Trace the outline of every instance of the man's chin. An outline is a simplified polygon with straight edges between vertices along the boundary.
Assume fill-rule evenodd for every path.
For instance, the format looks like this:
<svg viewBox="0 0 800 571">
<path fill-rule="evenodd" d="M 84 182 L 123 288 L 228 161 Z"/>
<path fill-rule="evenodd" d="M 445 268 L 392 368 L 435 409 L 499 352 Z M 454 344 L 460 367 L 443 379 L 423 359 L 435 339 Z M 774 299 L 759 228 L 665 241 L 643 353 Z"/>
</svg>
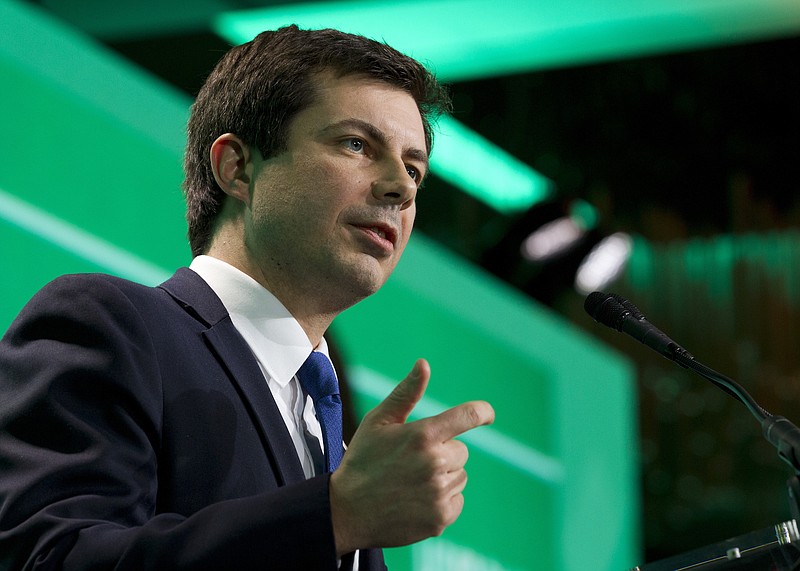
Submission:
<svg viewBox="0 0 800 571">
<path fill-rule="evenodd" d="M 347 288 L 355 299 L 354 303 L 375 293 L 383 287 L 391 272 L 381 263 L 373 258 L 365 263 L 358 264 L 354 267 L 348 268 L 347 276 L 343 281 L 349 284 Z"/>
</svg>

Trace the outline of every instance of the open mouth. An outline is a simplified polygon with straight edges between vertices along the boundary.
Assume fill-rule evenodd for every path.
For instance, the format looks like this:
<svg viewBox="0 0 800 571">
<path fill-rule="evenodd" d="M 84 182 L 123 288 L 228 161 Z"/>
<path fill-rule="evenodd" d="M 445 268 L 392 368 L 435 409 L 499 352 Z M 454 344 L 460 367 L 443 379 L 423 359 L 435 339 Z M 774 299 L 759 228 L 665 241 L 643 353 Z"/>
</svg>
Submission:
<svg viewBox="0 0 800 571">
<path fill-rule="evenodd" d="M 387 242 L 393 246 L 396 244 L 397 237 L 397 233 L 394 228 L 386 224 L 374 223 L 367 223 L 363 224 L 353 224 L 365 233 L 376 238 L 382 242 Z"/>
<path fill-rule="evenodd" d="M 381 255 L 392 254 L 397 240 L 397 232 L 393 227 L 383 224 L 372 223 L 352 224 L 366 240 L 379 250 Z"/>
</svg>

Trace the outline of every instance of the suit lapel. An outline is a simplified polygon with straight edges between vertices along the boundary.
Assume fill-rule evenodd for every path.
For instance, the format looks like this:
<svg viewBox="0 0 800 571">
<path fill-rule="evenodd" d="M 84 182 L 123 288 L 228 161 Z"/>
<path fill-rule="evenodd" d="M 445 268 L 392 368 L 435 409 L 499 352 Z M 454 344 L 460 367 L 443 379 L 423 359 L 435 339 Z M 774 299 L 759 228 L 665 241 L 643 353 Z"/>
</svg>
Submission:
<svg viewBox="0 0 800 571">
<path fill-rule="evenodd" d="M 291 438 L 262 373 L 247 344 L 235 328 L 223 304 L 202 278 L 187 268 L 180 268 L 172 278 L 160 286 L 166 291 L 191 314 L 209 327 L 202 334 L 213 353 L 226 371 L 246 406 L 259 433 L 280 484 L 302 481 L 305 477 Z"/>
</svg>

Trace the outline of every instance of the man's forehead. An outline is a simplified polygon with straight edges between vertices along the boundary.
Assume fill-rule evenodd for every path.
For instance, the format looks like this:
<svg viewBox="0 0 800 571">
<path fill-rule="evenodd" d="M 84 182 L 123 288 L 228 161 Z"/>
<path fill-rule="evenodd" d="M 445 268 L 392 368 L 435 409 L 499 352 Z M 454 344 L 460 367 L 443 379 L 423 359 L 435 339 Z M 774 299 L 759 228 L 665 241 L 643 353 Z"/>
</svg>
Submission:
<svg viewBox="0 0 800 571">
<path fill-rule="evenodd" d="M 343 88 L 360 89 L 364 88 L 385 91 L 392 91 L 403 94 L 413 101 L 416 108 L 416 101 L 411 93 L 407 90 L 389 81 L 369 75 L 361 73 L 338 74 L 331 71 L 323 71 L 312 75 L 311 81 L 312 87 L 312 97 L 311 101 L 317 101 L 320 94 L 330 89 L 341 89 Z"/>
<path fill-rule="evenodd" d="M 325 124 L 316 126 L 322 130 L 330 130 L 339 125 L 368 124 L 383 131 L 385 137 L 391 138 L 394 132 L 403 134 L 409 148 L 418 147 L 427 156 L 427 145 L 424 122 L 417 104 L 412 95 L 405 90 L 388 82 L 362 74 L 349 74 L 340 76 L 330 73 L 316 75 L 314 82 L 314 94 L 305 110 L 312 113 L 319 112 L 325 115 Z M 379 93 L 377 103 L 369 94 L 365 97 L 364 92 L 374 91 Z M 381 125 L 391 123 L 390 119 L 394 119 L 393 130 L 382 129 Z M 384 95 L 391 92 L 401 96 L 397 99 Z M 411 145 L 411 139 L 419 139 Z"/>
</svg>

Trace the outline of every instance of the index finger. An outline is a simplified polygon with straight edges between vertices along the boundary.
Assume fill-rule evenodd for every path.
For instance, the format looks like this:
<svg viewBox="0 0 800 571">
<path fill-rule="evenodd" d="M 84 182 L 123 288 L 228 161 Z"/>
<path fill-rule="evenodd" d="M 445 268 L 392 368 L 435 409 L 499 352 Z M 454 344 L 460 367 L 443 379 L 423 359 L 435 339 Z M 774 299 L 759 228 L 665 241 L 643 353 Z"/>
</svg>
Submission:
<svg viewBox="0 0 800 571">
<path fill-rule="evenodd" d="M 476 427 L 490 424 L 494 422 L 495 414 L 491 405 L 485 401 L 470 401 L 449 409 L 436 415 L 419 421 L 426 423 L 432 437 L 441 442 L 447 441 Z"/>
</svg>

